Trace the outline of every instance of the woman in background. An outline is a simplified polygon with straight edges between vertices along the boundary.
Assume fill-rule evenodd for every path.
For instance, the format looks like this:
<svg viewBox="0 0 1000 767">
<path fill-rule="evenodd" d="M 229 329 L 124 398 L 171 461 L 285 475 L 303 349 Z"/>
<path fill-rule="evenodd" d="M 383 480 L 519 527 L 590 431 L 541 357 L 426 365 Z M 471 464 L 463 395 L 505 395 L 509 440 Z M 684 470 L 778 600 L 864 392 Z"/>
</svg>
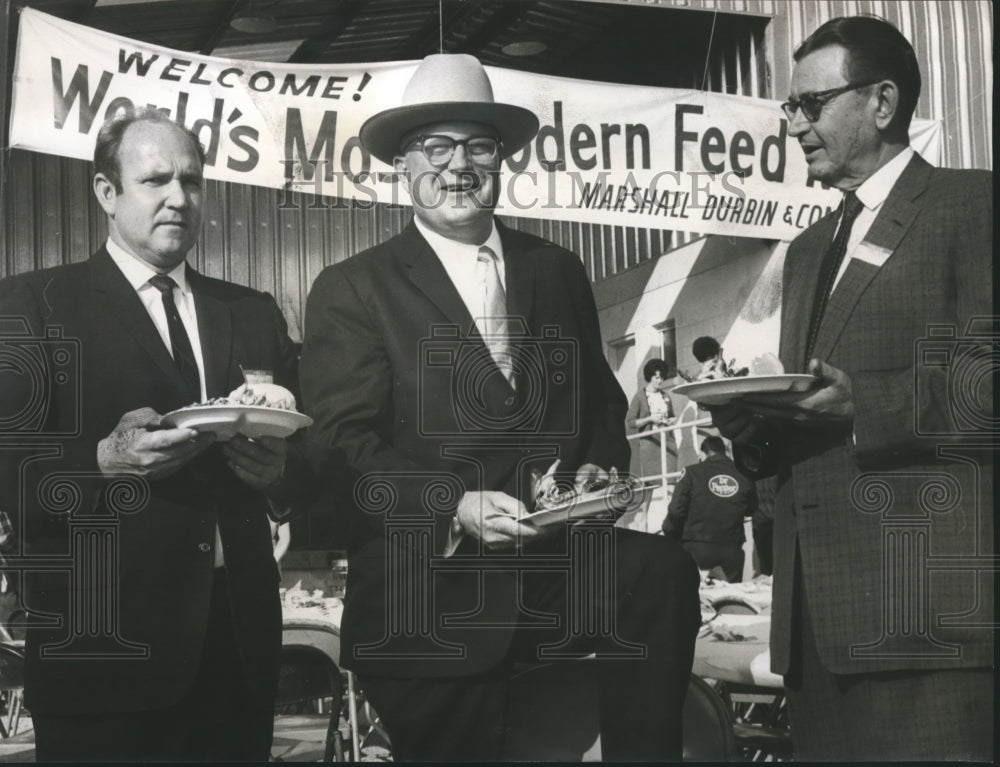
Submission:
<svg viewBox="0 0 1000 767">
<path fill-rule="evenodd" d="M 676 420 L 671 401 L 664 387 L 669 376 L 669 366 L 661 359 L 651 359 L 643 366 L 643 375 L 647 385 L 638 391 L 632 400 L 626 418 L 626 426 L 630 435 L 673 424 Z M 633 475 L 644 476 L 661 473 L 660 444 L 661 433 L 653 433 L 636 440 L 630 440 L 632 455 L 630 470 Z M 673 433 L 662 434 L 666 442 L 667 472 L 674 472 L 677 467 L 677 452 Z"/>
</svg>

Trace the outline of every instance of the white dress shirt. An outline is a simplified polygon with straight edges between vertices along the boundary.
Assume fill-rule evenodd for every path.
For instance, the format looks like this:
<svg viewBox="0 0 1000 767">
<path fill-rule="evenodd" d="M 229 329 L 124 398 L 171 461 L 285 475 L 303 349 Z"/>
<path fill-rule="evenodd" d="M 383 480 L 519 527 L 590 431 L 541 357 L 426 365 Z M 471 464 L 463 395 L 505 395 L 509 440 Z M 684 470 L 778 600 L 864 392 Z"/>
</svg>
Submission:
<svg viewBox="0 0 1000 767">
<path fill-rule="evenodd" d="M 477 261 L 480 247 L 488 247 L 495 253 L 501 283 L 506 291 L 506 281 L 502 243 L 494 221 L 489 237 L 485 242 L 478 245 L 471 245 L 451 240 L 431 230 L 415 216 L 414 221 L 418 230 L 427 241 L 439 259 L 474 320 L 481 335 L 489 335 L 483 316 L 483 286 L 476 274 Z"/>
<path fill-rule="evenodd" d="M 846 247 L 846 254 L 833 284 L 834 290 L 845 272 L 851 259 L 866 235 L 893 187 L 914 155 L 914 150 L 908 147 L 880 168 L 854 191 L 863 207 L 855 219 Z"/>
</svg>

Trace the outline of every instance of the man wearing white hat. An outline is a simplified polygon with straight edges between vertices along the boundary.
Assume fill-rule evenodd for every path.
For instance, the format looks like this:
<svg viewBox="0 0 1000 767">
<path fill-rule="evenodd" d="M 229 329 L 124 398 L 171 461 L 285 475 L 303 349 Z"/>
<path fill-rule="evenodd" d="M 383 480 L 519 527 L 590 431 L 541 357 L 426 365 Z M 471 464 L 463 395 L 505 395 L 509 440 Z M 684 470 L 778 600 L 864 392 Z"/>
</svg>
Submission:
<svg viewBox="0 0 1000 767">
<path fill-rule="evenodd" d="M 350 555 L 341 662 L 354 671 L 389 732 L 395 760 L 490 761 L 509 755 L 507 685 L 514 662 L 558 659 L 597 653 L 598 659 L 572 662 L 600 673 L 602 755 L 607 760 L 680 760 L 681 714 L 699 621 L 697 567 L 676 541 L 590 523 L 584 528 L 526 522 L 542 475 L 558 460 L 559 475 L 578 487 L 629 466 L 629 451 L 623 428 L 627 402 L 603 355 L 596 306 L 579 257 L 542 239 L 506 228 L 494 219 L 502 160 L 531 141 L 539 124 L 524 108 L 495 102 L 487 75 L 477 60 L 466 55 L 434 55 L 423 61 L 405 90 L 402 106 L 379 113 L 365 123 L 359 137 L 370 153 L 393 166 L 412 200 L 415 220 L 397 237 L 322 271 L 308 299 L 300 374 L 305 405 L 315 420 L 310 452 L 322 475 L 343 481 L 336 513 Z M 579 547 L 596 546 L 581 559 Z"/>
</svg>

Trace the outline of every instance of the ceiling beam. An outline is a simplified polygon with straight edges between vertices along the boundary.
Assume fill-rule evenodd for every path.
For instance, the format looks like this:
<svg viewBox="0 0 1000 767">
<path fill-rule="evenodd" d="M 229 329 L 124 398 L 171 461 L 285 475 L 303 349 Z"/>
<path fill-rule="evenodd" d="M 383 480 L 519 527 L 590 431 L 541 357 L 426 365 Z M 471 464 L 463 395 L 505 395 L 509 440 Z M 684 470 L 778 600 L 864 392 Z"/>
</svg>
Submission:
<svg viewBox="0 0 1000 767">
<path fill-rule="evenodd" d="M 412 36 L 412 42 L 408 44 L 399 57 L 401 60 L 422 58 L 430 54 L 439 52 L 441 38 L 446 44 L 450 35 L 466 21 L 476 8 L 476 4 L 465 2 L 458 3 L 446 1 L 443 5 L 443 18 L 439 19 L 436 6 L 421 29 Z M 447 43 L 443 48 L 448 49 Z"/>
<path fill-rule="evenodd" d="M 76 22 L 76 23 L 85 24 L 91 13 L 96 5 L 97 0 L 85 0 L 85 2 L 81 3 L 79 9 L 73 15 L 72 20 Z"/>
<path fill-rule="evenodd" d="M 479 28 L 460 46 L 456 47 L 455 53 L 464 53 L 477 55 L 509 27 L 514 25 L 523 18 L 534 4 L 534 2 L 512 1 L 496 7 L 496 9 L 486 22 L 482 23 Z"/>
<path fill-rule="evenodd" d="M 346 29 L 362 8 L 365 0 L 341 0 L 338 8 L 328 17 L 324 20 L 316 32 L 304 40 L 288 59 L 288 63 L 308 63 L 318 61 L 336 38 Z"/>
<path fill-rule="evenodd" d="M 246 0 L 232 0 L 223 6 L 212 23 L 208 33 L 198 47 L 199 53 L 203 55 L 210 55 L 219 44 L 226 33 L 230 28 L 230 23 L 238 11 L 246 5 Z"/>
</svg>

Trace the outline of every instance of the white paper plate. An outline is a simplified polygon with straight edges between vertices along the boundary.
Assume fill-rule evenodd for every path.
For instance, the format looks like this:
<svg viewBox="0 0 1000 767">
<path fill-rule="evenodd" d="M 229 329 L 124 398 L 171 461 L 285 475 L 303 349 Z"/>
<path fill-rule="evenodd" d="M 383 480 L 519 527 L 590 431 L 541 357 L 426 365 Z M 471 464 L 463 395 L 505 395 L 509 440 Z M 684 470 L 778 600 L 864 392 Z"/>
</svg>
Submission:
<svg viewBox="0 0 1000 767">
<path fill-rule="evenodd" d="M 579 496 L 569 503 L 562 506 L 533 513 L 524 519 L 525 523 L 538 527 L 544 527 L 583 519 L 610 516 L 615 512 L 634 511 L 648 506 L 651 498 L 653 486 L 647 485 L 610 493 L 605 490 L 601 490 Z"/>
<path fill-rule="evenodd" d="M 674 387 L 670 392 L 682 395 L 700 404 L 713 405 L 724 405 L 736 396 L 744 395 L 774 393 L 790 391 L 806 391 L 816 380 L 815 376 L 804 374 L 773 375 L 736 377 L 686 383 Z"/>
<path fill-rule="evenodd" d="M 252 438 L 264 436 L 287 437 L 299 429 L 313 424 L 312 418 L 299 412 L 259 406 L 221 405 L 188 406 L 167 414 L 161 419 L 164 425 L 177 428 L 190 428 L 200 431 L 215 432 L 219 441 L 226 441 L 239 434 Z"/>
</svg>

